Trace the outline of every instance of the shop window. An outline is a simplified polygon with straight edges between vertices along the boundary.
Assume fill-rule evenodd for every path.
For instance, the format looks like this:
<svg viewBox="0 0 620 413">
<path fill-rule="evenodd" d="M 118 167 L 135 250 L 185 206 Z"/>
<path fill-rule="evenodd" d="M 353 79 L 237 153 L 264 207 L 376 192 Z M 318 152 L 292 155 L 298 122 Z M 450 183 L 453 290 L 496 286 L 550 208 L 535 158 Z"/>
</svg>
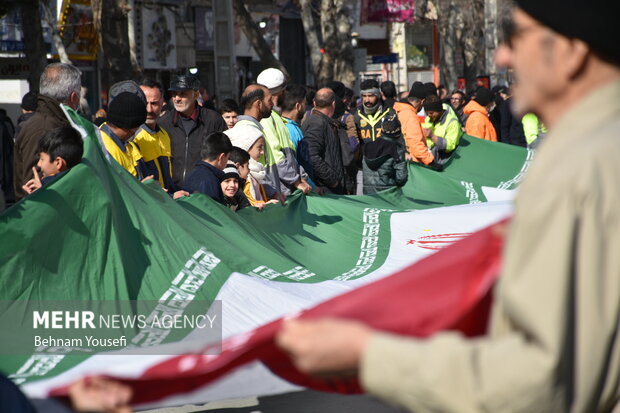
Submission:
<svg viewBox="0 0 620 413">
<path fill-rule="evenodd" d="M 406 42 L 407 46 L 406 54 L 407 58 L 407 66 L 408 70 L 418 70 L 431 69 L 433 62 L 433 35 L 432 24 L 420 22 L 415 23 L 407 26 L 407 30 L 406 34 L 407 38 Z"/>
</svg>

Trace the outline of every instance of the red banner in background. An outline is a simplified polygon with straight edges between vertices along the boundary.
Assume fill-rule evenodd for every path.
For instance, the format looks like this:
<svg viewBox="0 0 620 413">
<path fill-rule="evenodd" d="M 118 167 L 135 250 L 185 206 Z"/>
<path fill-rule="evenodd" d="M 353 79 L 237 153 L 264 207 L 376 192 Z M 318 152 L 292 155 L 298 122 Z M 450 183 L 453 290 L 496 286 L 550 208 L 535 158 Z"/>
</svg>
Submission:
<svg viewBox="0 0 620 413">
<path fill-rule="evenodd" d="M 476 79 L 476 88 L 483 87 L 489 89 L 490 89 L 490 76 L 486 75 L 481 75 L 483 76 L 477 76 Z"/>
<path fill-rule="evenodd" d="M 414 23 L 414 0 L 362 0 L 361 23 L 403 22 L 408 23 Z"/>
</svg>

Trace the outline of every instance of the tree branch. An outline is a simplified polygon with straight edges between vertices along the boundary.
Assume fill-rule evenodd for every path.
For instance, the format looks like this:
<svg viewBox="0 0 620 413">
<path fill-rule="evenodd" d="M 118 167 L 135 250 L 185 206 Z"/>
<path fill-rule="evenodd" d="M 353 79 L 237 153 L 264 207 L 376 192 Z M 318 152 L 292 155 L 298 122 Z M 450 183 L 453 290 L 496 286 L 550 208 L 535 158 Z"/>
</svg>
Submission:
<svg viewBox="0 0 620 413">
<path fill-rule="evenodd" d="M 39 12 L 39 0 L 24 0 L 20 5 L 20 10 L 22 21 L 22 30 L 24 38 L 25 50 L 26 59 L 30 67 L 28 78 L 30 90 L 39 91 L 39 81 L 44 69 L 47 64 L 46 53 L 41 24 L 41 18 Z"/>
<path fill-rule="evenodd" d="M 313 68 L 315 72 L 315 78 L 317 75 L 317 69 L 319 68 L 322 56 L 320 52 L 319 27 L 315 22 L 312 4 L 312 0 L 299 0 L 300 5 L 302 22 Z"/>
<path fill-rule="evenodd" d="M 234 0 L 233 3 L 237 16 L 237 22 L 240 26 L 264 65 L 280 69 L 288 77 L 288 73 L 286 69 L 279 60 L 275 58 L 269 46 L 265 40 L 258 26 L 251 16 L 245 5 L 243 0 Z"/>
<path fill-rule="evenodd" d="M 72 63 L 67 53 L 64 45 L 60 36 L 58 28 L 58 23 L 54 15 L 51 11 L 46 1 L 42 1 L 41 5 L 43 8 L 45 16 L 44 18 L 47 23 L 51 28 L 52 32 L 52 37 L 58 53 L 61 62 L 70 64 Z"/>
</svg>

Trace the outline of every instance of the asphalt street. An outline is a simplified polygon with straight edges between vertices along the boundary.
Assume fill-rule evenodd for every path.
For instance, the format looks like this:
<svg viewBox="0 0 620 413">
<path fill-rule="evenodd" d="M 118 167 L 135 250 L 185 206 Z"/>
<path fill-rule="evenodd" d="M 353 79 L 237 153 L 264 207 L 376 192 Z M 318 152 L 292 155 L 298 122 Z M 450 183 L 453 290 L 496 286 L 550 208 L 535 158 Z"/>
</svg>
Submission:
<svg viewBox="0 0 620 413">
<path fill-rule="evenodd" d="M 147 413 L 197 413 L 201 412 L 212 413 L 329 413 L 404 413 L 404 411 L 385 404 L 367 395 L 343 395 L 306 390 L 297 392 L 273 396 L 268 396 L 257 398 L 250 398 L 224 402 L 215 402 L 200 406 L 196 405 L 162 409 L 148 410 Z"/>
</svg>

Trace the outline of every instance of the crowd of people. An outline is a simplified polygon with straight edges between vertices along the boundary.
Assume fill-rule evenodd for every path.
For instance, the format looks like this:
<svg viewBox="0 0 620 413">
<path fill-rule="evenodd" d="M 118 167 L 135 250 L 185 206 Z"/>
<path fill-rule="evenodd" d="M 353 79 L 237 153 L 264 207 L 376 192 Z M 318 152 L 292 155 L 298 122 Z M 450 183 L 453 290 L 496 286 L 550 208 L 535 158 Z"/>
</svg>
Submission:
<svg viewBox="0 0 620 413">
<path fill-rule="evenodd" d="M 107 119 L 100 129 L 110 156 L 136 177 L 153 176 L 173 196 L 182 196 L 199 186 L 218 201 L 241 207 L 235 197 L 241 187 L 251 189 L 247 201 L 280 202 L 289 190 L 353 193 L 349 177 L 361 167 L 365 173 L 363 188 L 369 192 L 401 183 L 406 179 L 400 165 L 405 159 L 440 169 L 465 132 L 479 138 L 533 146 L 550 128 L 518 192 L 512 221 L 494 226 L 496 237 L 507 237 L 501 277 L 494 291 L 488 333 L 473 340 L 448 330 L 426 338 L 402 337 L 348 319 L 286 319 L 275 340 L 301 372 L 326 378 L 355 375 L 367 393 L 413 412 L 618 412 L 620 408 L 620 266 L 619 167 L 620 91 L 620 50 L 612 40 L 617 37 L 614 24 L 620 3 L 595 0 L 585 6 L 578 0 L 518 0 L 503 29 L 505 38 L 495 53 L 498 66 L 513 68 L 517 81 L 513 90 L 497 90 L 502 100 L 497 105 L 490 90 L 481 89 L 466 103 L 464 93 L 451 93 L 447 103 L 427 85 L 414 83 L 404 101 L 396 102 L 397 92 L 373 81 L 362 82 L 360 106 L 349 113 L 350 92 L 334 83 L 316 91 L 309 103 L 276 69 L 268 69 L 242 93 L 236 122 L 197 104 L 197 80 L 190 76 L 179 76 L 170 86 L 174 108 L 162 116 L 155 107 L 163 104 L 162 90 L 155 86 L 158 97 L 148 104 L 141 86 L 123 83 L 108 108 Z M 47 175 L 61 173 L 73 164 L 53 146 L 68 131 L 58 103 L 76 107 L 79 97 L 79 71 L 70 65 L 49 65 L 42 77 L 37 109 L 17 135 L 15 150 L 15 188 L 23 197 L 36 178 L 32 166 L 38 162 Z M 71 387 L 72 399 L 77 410 L 126 408 L 131 400 L 131 389 L 121 383 L 102 378 L 92 381 L 80 380 Z M 149 117 L 157 120 L 145 129 L 160 146 L 151 159 L 132 137 Z M 11 383 L 1 383 L 8 395 L 0 401 L 25 403 Z M 244 175 L 249 183 L 238 185 Z"/>
<path fill-rule="evenodd" d="M 177 75 L 166 89 L 154 79 L 120 82 L 110 87 L 108 107 L 97 112 L 93 120 L 98 126 L 99 137 L 106 154 L 139 180 L 155 179 L 174 199 L 199 191 L 234 210 L 250 206 L 260 208 L 270 203 L 284 202 L 293 191 L 341 194 L 369 194 L 407 183 L 407 162 L 415 162 L 440 170 L 457 146 L 463 133 L 483 139 L 527 146 L 539 141 L 542 134 L 536 116 L 530 113 L 521 119 L 511 116 L 509 90 L 498 86 L 491 91 L 481 86 L 469 96 L 458 89 L 448 96 L 443 86 L 437 87 L 432 83 L 414 82 L 409 91 L 399 92 L 392 81 L 363 80 L 359 99 L 342 82 L 332 81 L 318 89 L 289 83 L 280 69 L 268 68 L 259 74 L 255 83 L 246 87 L 239 100 L 224 99 L 215 111 L 202 100 L 200 80 L 192 75 Z M 14 148 L 6 148 L 14 159 L 4 158 L 1 184 L 6 200 L 11 203 L 33 192 L 73 165 L 64 153 L 78 150 L 67 129 L 69 125 L 59 104 L 79 109 L 82 74 L 71 64 L 53 63 L 45 67 L 38 95 L 30 92 L 23 97 L 23 112 L 14 131 Z M 51 153 L 39 144 L 52 136 L 67 136 L 67 144 Z M 63 169 L 42 171 L 45 180 L 38 176 L 44 160 L 51 156 L 50 162 L 63 162 Z M 225 186 L 235 180 L 238 190 L 233 197 Z M 237 176 L 222 172 L 230 165 L 236 165 Z M 7 127 L 3 127 L 4 140 L 13 143 Z M 228 164 L 233 149 L 237 160 Z"/>
</svg>

